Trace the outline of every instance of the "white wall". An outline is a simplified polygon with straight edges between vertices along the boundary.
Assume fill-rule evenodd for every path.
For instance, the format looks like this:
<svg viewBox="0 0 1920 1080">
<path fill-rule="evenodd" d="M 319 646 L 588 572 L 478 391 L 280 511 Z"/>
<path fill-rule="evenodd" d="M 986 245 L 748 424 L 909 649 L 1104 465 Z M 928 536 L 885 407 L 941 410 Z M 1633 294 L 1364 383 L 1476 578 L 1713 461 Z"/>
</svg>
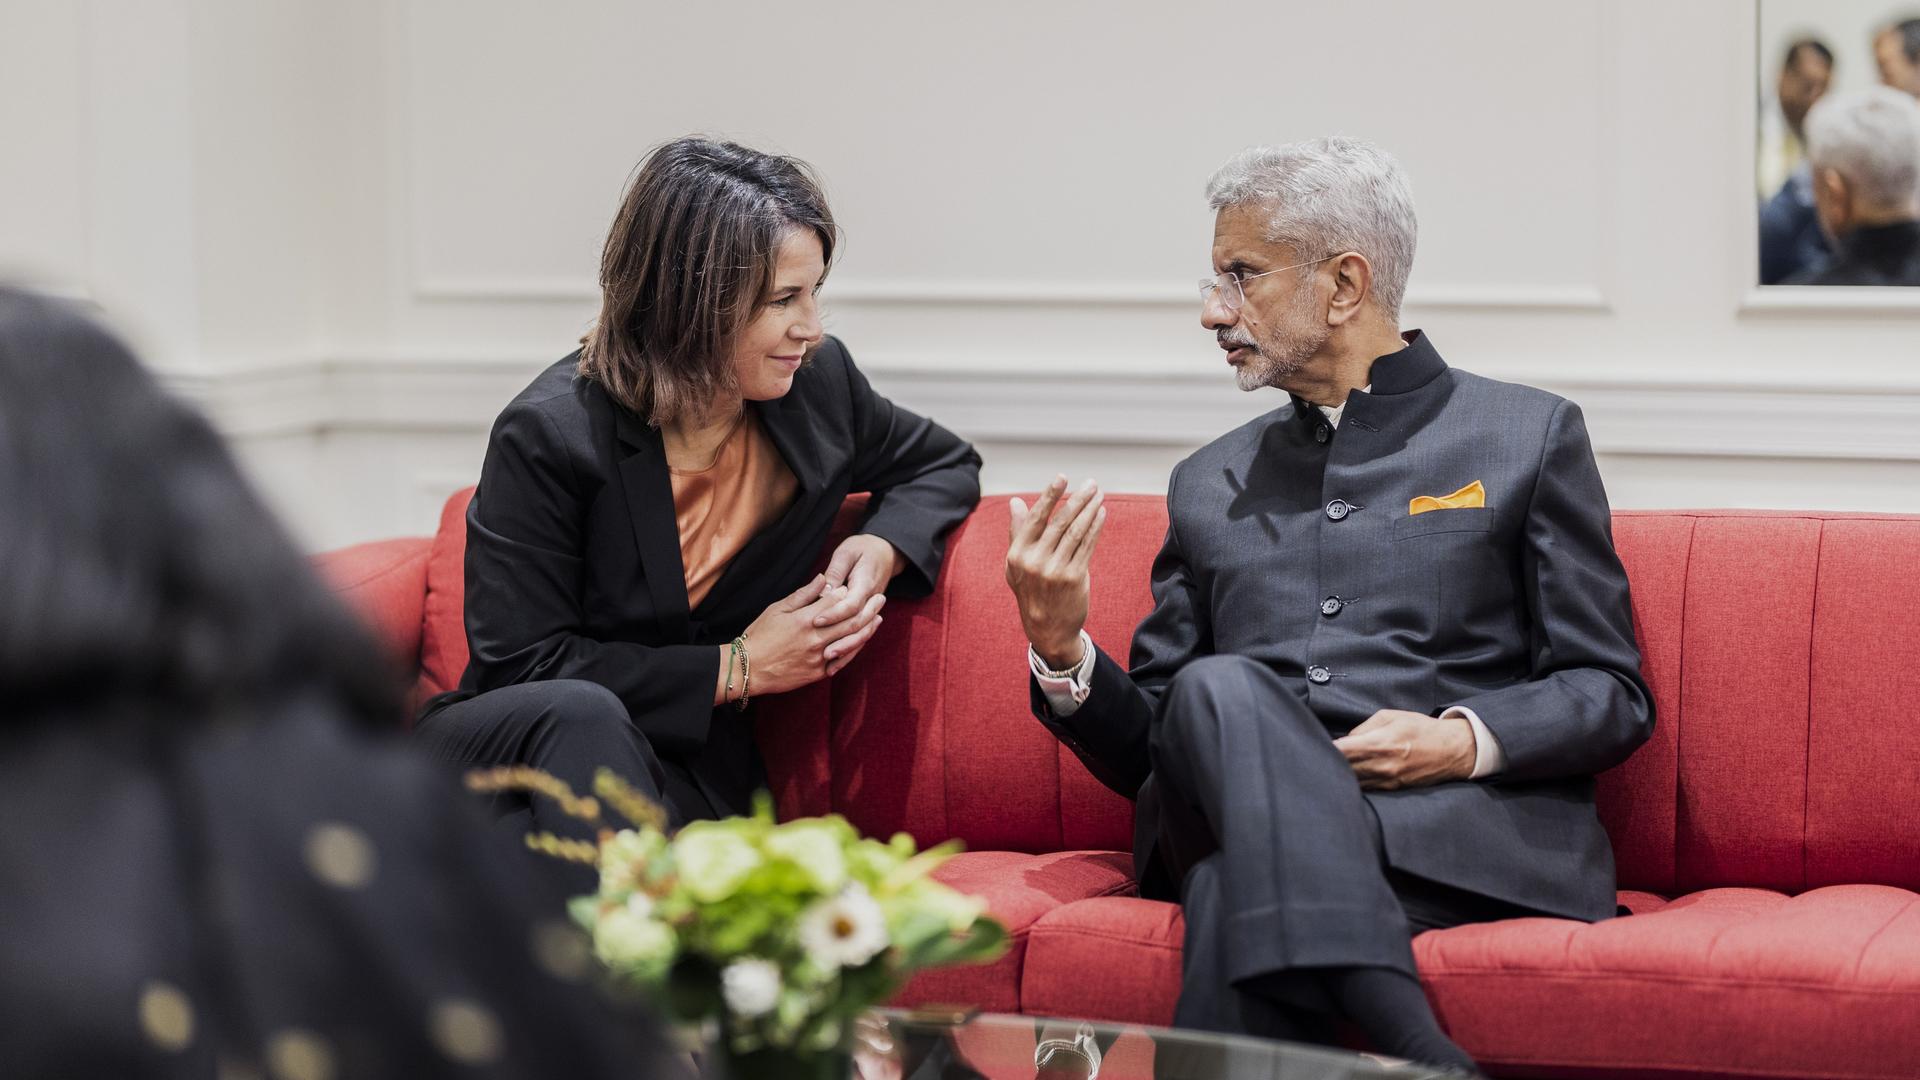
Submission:
<svg viewBox="0 0 1920 1080">
<path fill-rule="evenodd" d="M 883 389 L 977 440 L 991 491 L 1034 487 L 1055 469 L 1155 491 L 1178 456 L 1280 397 L 1238 394 L 1198 318 L 1191 282 L 1205 270 L 1211 225 L 1200 192 L 1210 170 L 1238 147 L 1335 131 L 1370 136 L 1401 155 L 1414 179 L 1423 233 L 1406 313 L 1461 367 L 1548 386 L 1583 403 L 1616 506 L 1773 506 L 1920 511 L 1920 306 L 1908 290 L 1751 290 L 1756 10 L 1752 2 L 1364 4 L 984 2 L 941 8 L 864 0 L 803 8 L 755 0 L 720 6 L 597 0 L 538 6 L 494 0 L 0 0 L 0 113 L 9 147 L 0 170 L 0 265 L 94 298 L 134 332 L 174 383 L 207 403 L 310 544 L 430 530 L 441 498 L 476 474 L 488 422 L 531 374 L 569 349 L 592 314 L 598 245 L 628 172 L 648 144 L 696 129 L 806 156 L 822 171 L 849 240 L 829 287 L 830 322 Z"/>
</svg>

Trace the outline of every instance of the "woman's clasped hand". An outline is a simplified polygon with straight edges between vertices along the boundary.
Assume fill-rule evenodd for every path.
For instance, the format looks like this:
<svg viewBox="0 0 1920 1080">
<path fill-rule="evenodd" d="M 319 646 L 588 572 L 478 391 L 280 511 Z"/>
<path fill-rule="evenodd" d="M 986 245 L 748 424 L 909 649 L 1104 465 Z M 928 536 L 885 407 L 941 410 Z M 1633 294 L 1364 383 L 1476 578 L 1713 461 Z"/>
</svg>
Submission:
<svg viewBox="0 0 1920 1080">
<path fill-rule="evenodd" d="M 790 595 L 766 609 L 744 632 L 750 656 L 752 693 L 778 693 L 811 684 L 844 668 L 872 637 L 883 620 L 880 613 L 886 602 L 885 594 L 872 592 L 855 608 L 846 603 L 859 597 L 849 585 L 834 585 L 821 573 Z M 826 616 L 833 621 L 818 622 Z"/>
</svg>

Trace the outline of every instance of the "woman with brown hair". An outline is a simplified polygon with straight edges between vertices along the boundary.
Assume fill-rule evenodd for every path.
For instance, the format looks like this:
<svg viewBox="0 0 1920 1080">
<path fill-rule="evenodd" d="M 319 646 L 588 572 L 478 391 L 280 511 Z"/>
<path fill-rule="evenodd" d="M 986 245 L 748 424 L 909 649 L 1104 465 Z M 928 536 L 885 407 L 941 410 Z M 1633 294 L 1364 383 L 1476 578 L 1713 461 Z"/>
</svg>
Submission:
<svg viewBox="0 0 1920 1080">
<path fill-rule="evenodd" d="M 845 667 L 878 630 L 886 597 L 930 593 L 948 533 L 977 503 L 979 458 L 964 440 L 876 394 L 838 341 L 823 334 L 816 294 L 828 271 L 838 233 L 821 191 L 803 163 L 724 142 L 684 137 L 653 150 L 633 178 L 608 237 L 601 265 L 602 313 L 580 349 L 543 372 L 496 420 L 467 522 L 465 618 L 471 658 L 459 689 L 427 703 L 416 732 L 437 755 L 468 765 L 533 764 L 584 790 L 597 766 L 608 766 L 666 803 L 676 822 L 743 812 L 764 778 L 747 714 L 750 700 L 808 685 Z M 809 576 L 844 497 L 859 490 L 873 493 L 862 527 L 835 549 L 825 574 Z M 579 836 L 584 827 L 538 803 L 515 802 L 541 828 Z"/>
</svg>

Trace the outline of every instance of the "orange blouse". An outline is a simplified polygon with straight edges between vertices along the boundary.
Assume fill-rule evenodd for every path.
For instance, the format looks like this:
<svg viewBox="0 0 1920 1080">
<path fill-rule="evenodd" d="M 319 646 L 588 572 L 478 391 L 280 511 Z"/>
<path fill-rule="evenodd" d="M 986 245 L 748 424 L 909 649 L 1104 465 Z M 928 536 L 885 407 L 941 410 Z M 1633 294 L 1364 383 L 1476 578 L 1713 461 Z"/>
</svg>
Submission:
<svg viewBox="0 0 1920 1080">
<path fill-rule="evenodd" d="M 787 510 L 797 490 L 797 481 L 750 408 L 704 470 L 670 469 L 674 506 L 690 608 L 699 605 L 736 555 L 762 530 L 776 521 Z"/>
</svg>

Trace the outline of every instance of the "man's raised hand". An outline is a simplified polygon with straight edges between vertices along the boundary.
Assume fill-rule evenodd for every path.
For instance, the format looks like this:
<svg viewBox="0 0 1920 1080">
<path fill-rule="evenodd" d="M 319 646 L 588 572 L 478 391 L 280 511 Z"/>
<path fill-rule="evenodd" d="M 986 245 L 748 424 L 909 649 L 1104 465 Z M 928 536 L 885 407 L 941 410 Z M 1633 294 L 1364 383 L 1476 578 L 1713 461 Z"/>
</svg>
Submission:
<svg viewBox="0 0 1920 1080">
<path fill-rule="evenodd" d="M 1068 485 L 1065 476 L 1057 476 L 1029 509 L 1019 497 L 1010 500 L 1010 542 L 1005 577 L 1015 596 L 1025 633 L 1044 663 L 1058 670 L 1072 665 L 1082 658 L 1079 637 L 1087 617 L 1089 601 L 1089 565 L 1106 513 L 1100 488 L 1090 479 L 1062 503 Z"/>
</svg>

